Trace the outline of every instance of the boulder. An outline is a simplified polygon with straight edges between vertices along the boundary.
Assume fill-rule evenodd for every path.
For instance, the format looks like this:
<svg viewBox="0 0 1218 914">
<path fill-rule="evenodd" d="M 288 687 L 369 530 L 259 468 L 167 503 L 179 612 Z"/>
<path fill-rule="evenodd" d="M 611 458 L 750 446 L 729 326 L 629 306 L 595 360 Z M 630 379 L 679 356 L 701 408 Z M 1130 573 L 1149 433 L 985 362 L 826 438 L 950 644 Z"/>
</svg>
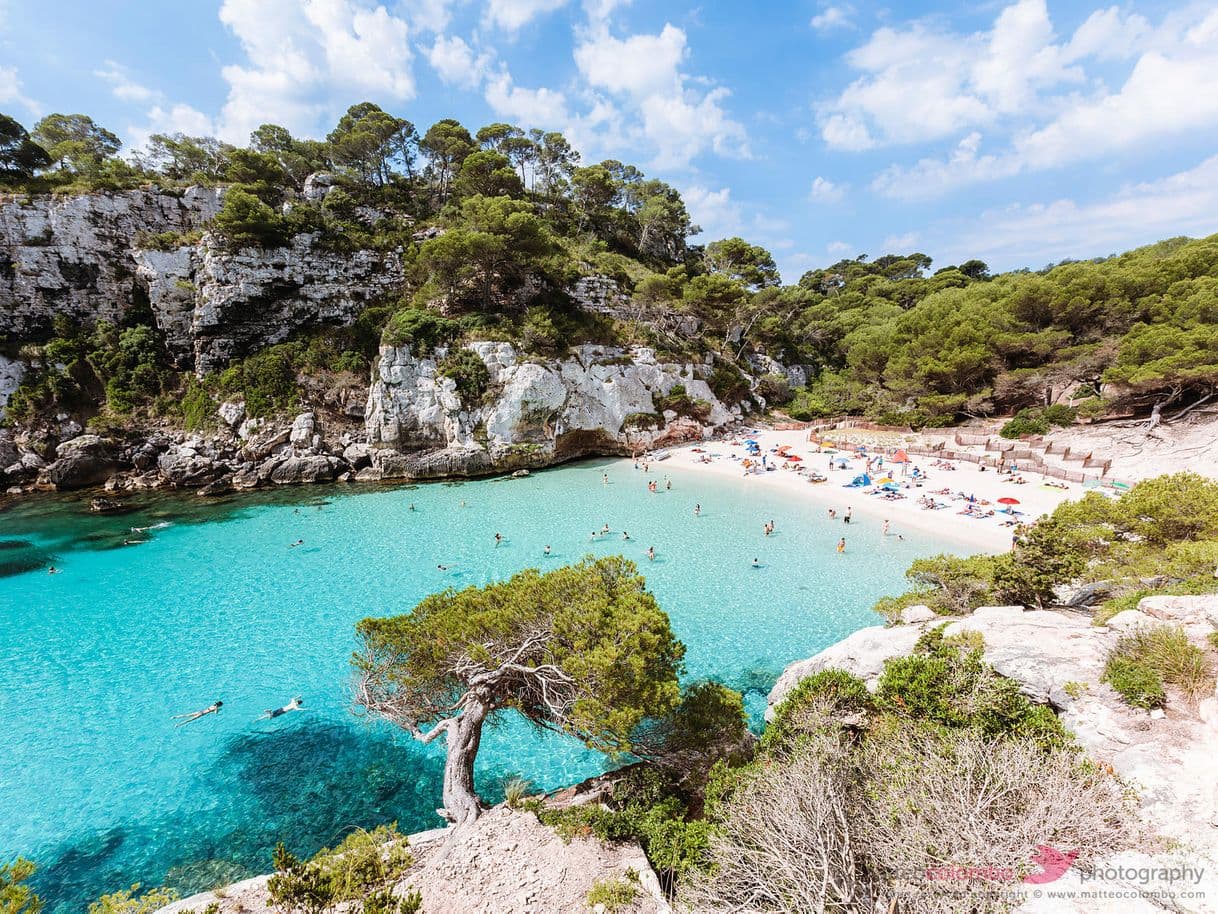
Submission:
<svg viewBox="0 0 1218 914">
<path fill-rule="evenodd" d="M 289 441 L 293 447 L 304 449 L 312 447 L 316 422 L 314 413 L 307 412 L 299 415 L 293 421 L 289 436 Z"/>
<path fill-rule="evenodd" d="M 774 710 L 803 679 L 827 669 L 843 670 L 863 680 L 873 690 L 883 670 L 885 662 L 893 658 L 910 654 L 927 626 L 926 622 L 892 627 L 875 626 L 859 630 L 808 659 L 787 666 L 768 695 L 766 719 L 771 720 Z"/>
<path fill-rule="evenodd" d="M 192 448 L 186 447 L 174 447 L 159 456 L 157 466 L 165 482 L 174 487 L 187 488 L 201 486 L 213 481 L 225 472 L 225 467 L 208 456 L 201 455 Z"/>
<path fill-rule="evenodd" d="M 948 636 L 966 632 L 977 632 L 985 641 L 985 658 L 999 674 L 1017 682 L 1022 692 L 1037 702 L 1049 703 L 1060 709 L 1069 706 L 1074 700 L 1063 687 L 1068 682 L 1087 683 L 1099 681 L 1109 652 L 1116 639 L 1115 633 L 1094 627 L 1088 614 L 1007 607 L 980 607 L 971 615 L 948 625 L 944 631 Z"/>
<path fill-rule="evenodd" d="M 241 423 L 245 416 L 245 405 L 244 401 L 226 401 L 217 408 L 217 413 L 222 420 L 230 427 L 236 427 Z"/>
<path fill-rule="evenodd" d="M 118 448 L 116 442 L 89 433 L 61 443 L 56 450 L 56 460 L 42 470 L 39 483 L 61 489 L 80 488 L 104 483 L 120 466 L 117 456 Z"/>
<path fill-rule="evenodd" d="M 344 465 L 342 461 L 330 455 L 317 455 L 299 456 L 293 455 L 276 461 L 266 475 L 270 482 L 281 485 L 334 481 Z"/>
<path fill-rule="evenodd" d="M 342 455 L 344 460 L 356 470 L 362 469 L 371 465 L 372 448 L 368 444 L 360 442 L 356 442 L 346 446 L 343 451 Z"/>
<path fill-rule="evenodd" d="M 940 616 L 926 605 L 914 605 L 905 608 L 900 615 L 900 621 L 904 624 L 911 624 L 932 621 Z"/>
</svg>

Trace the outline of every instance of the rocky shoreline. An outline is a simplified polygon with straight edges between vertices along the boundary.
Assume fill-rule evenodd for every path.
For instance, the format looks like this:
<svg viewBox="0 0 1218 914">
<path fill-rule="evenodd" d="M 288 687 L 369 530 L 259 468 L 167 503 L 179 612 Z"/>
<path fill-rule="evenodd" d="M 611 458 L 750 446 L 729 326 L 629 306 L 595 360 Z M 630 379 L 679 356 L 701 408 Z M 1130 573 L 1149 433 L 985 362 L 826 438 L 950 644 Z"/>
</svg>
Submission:
<svg viewBox="0 0 1218 914">
<path fill-rule="evenodd" d="M 89 433 L 64 416 L 58 440 L 0 430 L 0 482 L 8 495 L 102 487 L 113 494 L 158 489 L 196 489 L 206 495 L 284 485 L 341 481 L 371 482 L 475 477 L 544 467 L 587 456 L 618 456 L 706 437 L 741 418 L 741 407 L 722 404 L 705 381 L 706 365 L 658 363 L 652 350 L 583 345 L 568 359 L 543 361 L 523 359 L 510 343 L 474 342 L 465 345 L 486 364 L 491 385 L 479 403 L 468 407 L 439 366 L 446 350 L 416 358 L 408 346 L 383 347 L 367 391 L 352 388 L 342 403 L 329 403 L 288 416 L 250 418 L 241 399 L 217 403 L 213 427 L 204 433 L 159 426 L 108 434 Z M 659 405 L 679 388 L 698 415 L 683 414 Z M 362 423 L 357 421 L 363 392 Z"/>
</svg>

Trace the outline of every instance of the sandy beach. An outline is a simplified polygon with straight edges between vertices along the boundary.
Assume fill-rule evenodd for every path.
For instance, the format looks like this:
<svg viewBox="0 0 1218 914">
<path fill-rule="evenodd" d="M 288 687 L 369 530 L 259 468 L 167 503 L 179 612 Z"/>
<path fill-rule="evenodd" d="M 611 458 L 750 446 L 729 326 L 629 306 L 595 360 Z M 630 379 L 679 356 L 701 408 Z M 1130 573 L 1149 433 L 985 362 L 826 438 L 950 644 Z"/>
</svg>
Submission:
<svg viewBox="0 0 1218 914">
<path fill-rule="evenodd" d="M 783 431 L 759 428 L 754 433 L 725 440 L 698 442 L 668 449 L 669 457 L 652 468 L 675 468 L 747 479 L 751 485 L 777 487 L 807 501 L 810 510 L 836 510 L 839 522 L 848 508 L 855 514 L 890 521 L 890 534 L 908 537 L 922 531 L 959 542 L 973 551 L 1000 552 L 1010 549 L 1013 528 L 1002 522 L 1035 520 L 1064 501 L 1081 497 L 1085 490 L 1080 484 L 1069 484 L 1063 489 L 1048 487 L 1037 474 L 1022 474 L 1025 483 L 1017 483 L 989 468 L 982 473 L 975 464 L 961 461 L 942 461 L 956 469 L 938 467 L 936 459 L 915 457 L 905 470 L 887 460 L 882 468 L 872 468 L 873 483 L 889 477 L 889 470 L 902 498 L 886 499 L 876 486 L 845 488 L 866 469 L 866 458 L 844 451 L 829 453 L 808 442 L 806 430 Z M 742 462 L 749 457 L 743 442 L 749 437 L 756 441 L 772 470 L 746 473 Z M 978 511 L 994 514 L 980 518 L 963 514 L 969 494 L 976 499 Z M 802 461 L 788 462 L 775 451 L 785 446 Z M 918 504 L 923 496 L 946 506 L 932 510 Z M 825 482 L 813 483 L 807 478 L 811 471 L 828 477 Z M 830 469 L 830 459 L 847 461 L 847 469 Z M 1016 498 L 1019 504 L 1010 506 L 998 502 L 1000 498 Z M 1009 507 L 1020 514 L 1000 513 Z M 912 477 L 916 466 L 922 479 Z M 799 473 L 798 468 L 807 466 L 809 473 Z M 946 488 L 951 494 L 937 494 Z"/>
</svg>

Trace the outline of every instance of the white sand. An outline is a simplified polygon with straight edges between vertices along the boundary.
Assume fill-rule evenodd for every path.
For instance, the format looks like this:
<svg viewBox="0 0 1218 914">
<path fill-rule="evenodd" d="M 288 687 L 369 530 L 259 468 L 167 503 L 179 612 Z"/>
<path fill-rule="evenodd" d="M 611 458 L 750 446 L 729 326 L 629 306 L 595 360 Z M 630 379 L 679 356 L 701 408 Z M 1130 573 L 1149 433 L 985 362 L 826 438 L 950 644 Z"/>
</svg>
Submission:
<svg viewBox="0 0 1218 914">
<path fill-rule="evenodd" d="M 920 488 L 913 485 L 912 475 L 901 478 L 900 469 L 886 462 L 897 474 L 894 479 L 902 485 L 903 500 L 889 501 L 858 488 L 842 488 L 864 471 L 864 459 L 848 459 L 848 469 L 829 470 L 829 453 L 818 453 L 815 445 L 808 444 L 806 431 L 778 431 L 758 428 L 755 434 L 740 437 L 738 446 L 724 440 L 695 443 L 669 449 L 670 457 L 652 469 L 678 467 L 692 471 L 747 478 L 751 485 L 776 487 L 808 500 L 810 510 L 837 509 L 839 521 L 848 506 L 854 513 L 890 521 L 890 535 L 916 536 L 918 530 L 956 541 L 974 551 L 1003 552 L 1010 548 L 1013 528 L 1000 525 L 1012 517 L 999 513 L 984 519 L 960 515 L 965 503 L 949 496 L 933 495 L 936 502 L 948 502 L 948 507 L 928 511 L 917 504 L 918 498 L 945 488 L 991 502 L 984 510 L 1004 508 L 996 499 L 1009 496 L 1020 500 L 1015 510 L 1025 512 L 1015 520 L 1029 521 L 1053 510 L 1059 503 L 1082 496 L 1084 487 L 1071 483 L 1066 490 L 1045 488 L 1039 475 L 1026 474 L 1026 484 L 1014 484 L 990 469 L 980 473 L 976 465 L 965 462 L 952 463 L 960 468 L 952 471 L 932 467 L 932 458 L 912 457 L 913 463 L 928 476 Z M 757 440 L 769 463 L 781 467 L 775 471 L 745 474 L 741 460 L 747 456 L 743 441 L 746 436 Z M 801 465 L 829 477 L 825 483 L 813 483 L 795 470 L 781 469 L 783 461 L 770 449 L 789 444 L 791 453 L 804 458 Z M 884 474 L 872 472 L 873 481 L 884 478 Z M 850 458 L 846 451 L 833 456 Z M 702 462 L 703 456 L 711 456 L 711 462 Z"/>
</svg>

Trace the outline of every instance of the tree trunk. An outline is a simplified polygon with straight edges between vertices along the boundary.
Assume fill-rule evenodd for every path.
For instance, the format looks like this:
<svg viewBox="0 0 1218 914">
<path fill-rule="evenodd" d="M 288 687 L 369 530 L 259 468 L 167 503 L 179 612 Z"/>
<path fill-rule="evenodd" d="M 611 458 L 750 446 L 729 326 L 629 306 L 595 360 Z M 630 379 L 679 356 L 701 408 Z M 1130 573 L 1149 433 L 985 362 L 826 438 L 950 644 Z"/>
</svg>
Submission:
<svg viewBox="0 0 1218 914">
<path fill-rule="evenodd" d="M 446 732 L 446 758 L 443 788 L 444 815 L 455 825 L 459 826 L 475 820 L 483 809 L 475 790 L 473 764 L 480 745 L 481 730 L 489 709 L 479 698 L 473 698 L 465 707 L 461 716 L 455 719 Z"/>
</svg>

